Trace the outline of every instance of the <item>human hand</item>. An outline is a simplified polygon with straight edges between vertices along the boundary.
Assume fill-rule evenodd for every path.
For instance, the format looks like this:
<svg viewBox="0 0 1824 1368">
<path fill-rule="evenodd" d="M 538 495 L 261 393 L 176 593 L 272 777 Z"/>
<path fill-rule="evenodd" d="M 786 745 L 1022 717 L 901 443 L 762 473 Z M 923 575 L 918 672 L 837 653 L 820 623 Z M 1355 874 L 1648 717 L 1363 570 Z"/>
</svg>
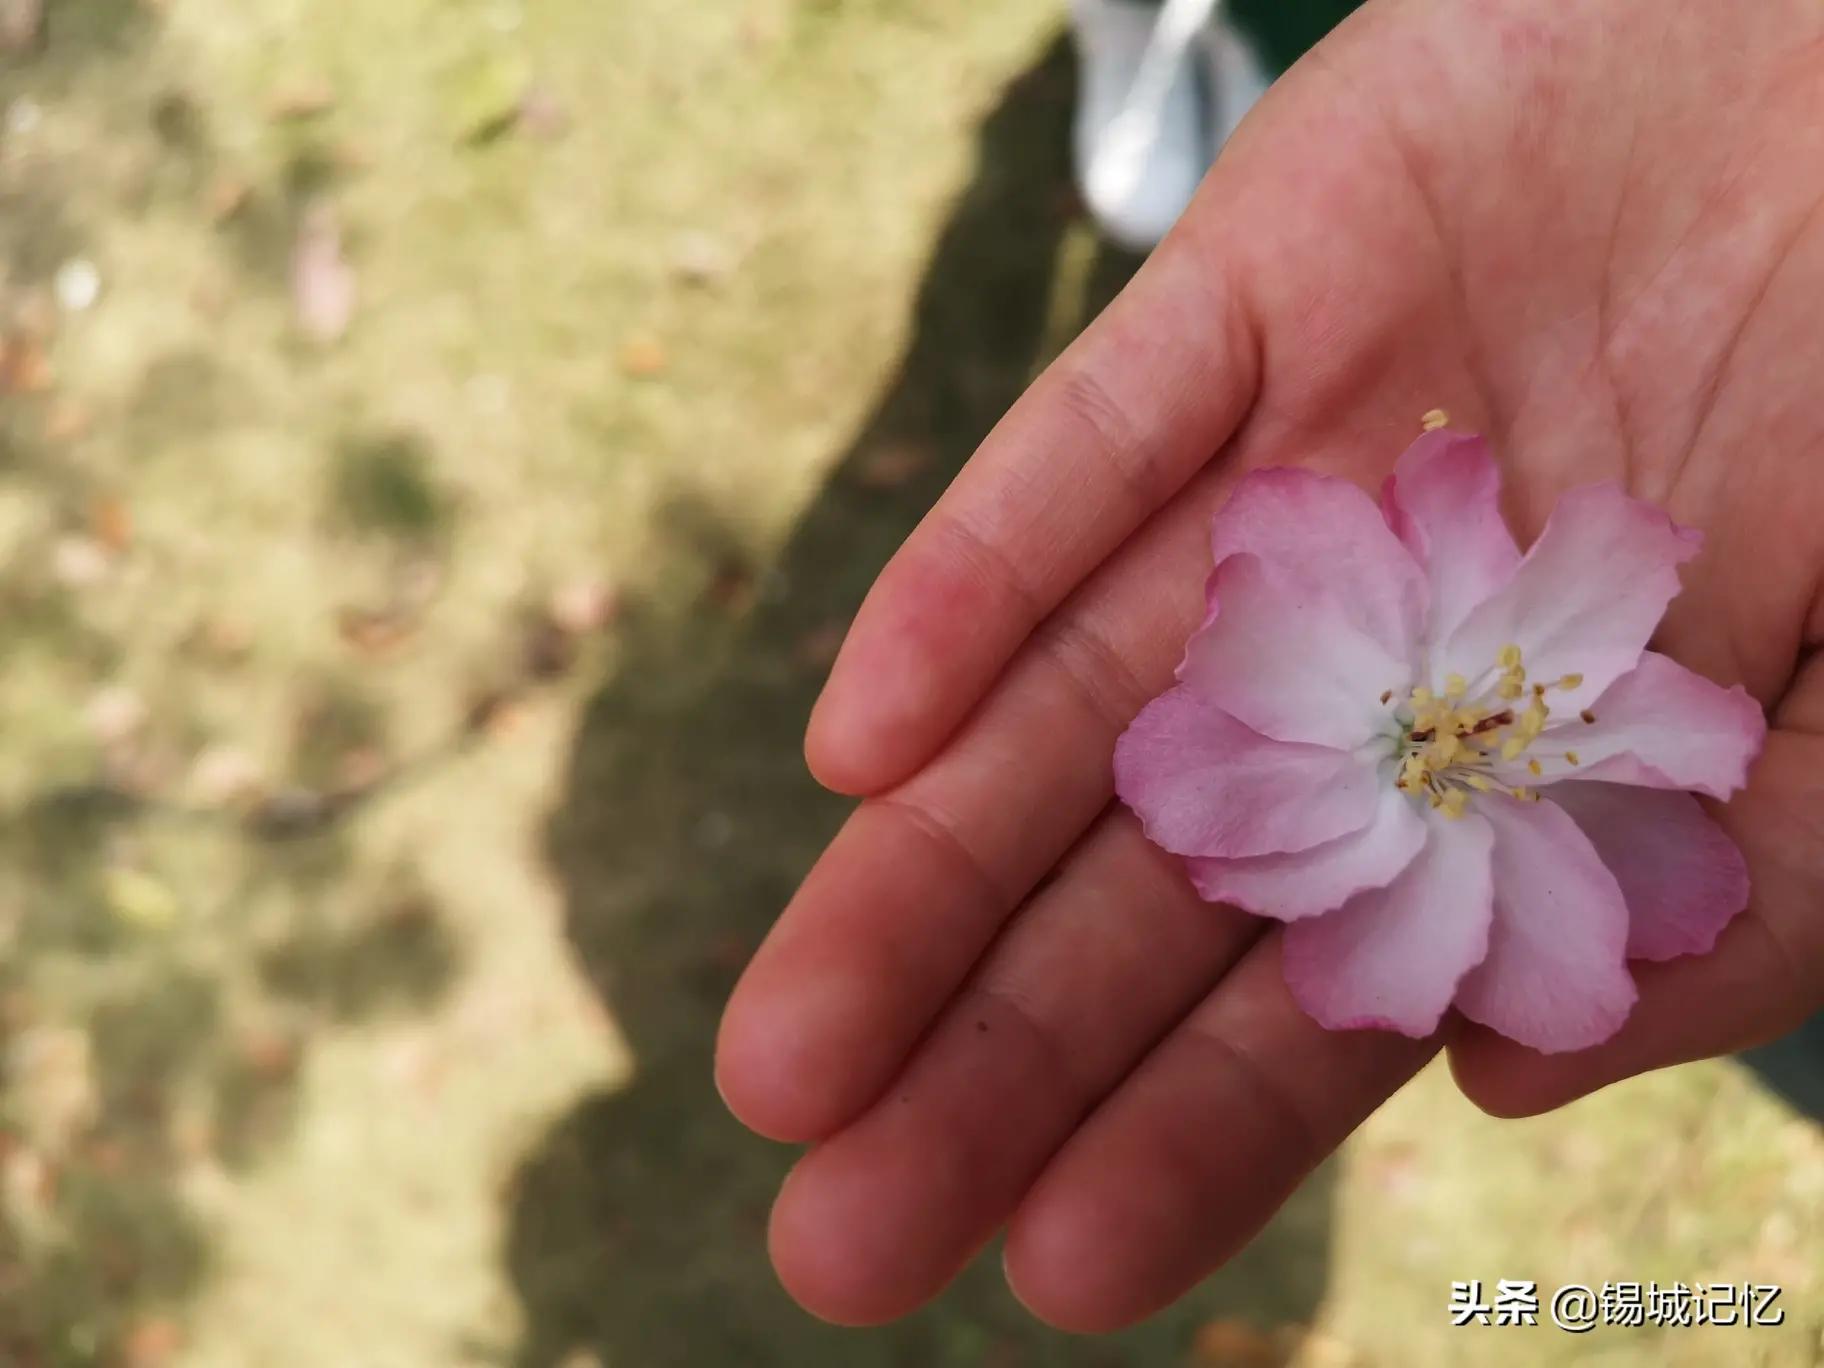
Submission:
<svg viewBox="0 0 1824 1368">
<path fill-rule="evenodd" d="M 772 1254 L 787 1288 L 815 1313 L 851 1323 L 891 1319 L 926 1300 L 1003 1224 L 1012 1286 L 1037 1315 L 1068 1329 L 1108 1330 L 1168 1303 L 1242 1245 L 1316 1164 L 1446 1040 L 1468 1096 L 1502 1115 L 1544 1110 L 1630 1074 L 1780 1035 L 1824 1002 L 1824 668 L 1806 663 L 1823 622 L 1824 486 L 1807 468 L 1824 420 L 1812 398 L 1824 337 L 1813 303 L 1824 283 L 1824 13 L 1802 0 L 1747 6 L 1641 0 L 1551 12 L 1521 0 L 1375 0 L 1279 85 L 1230 145 L 1183 222 L 1109 311 L 1018 403 L 884 573 L 862 609 L 810 725 L 811 767 L 831 787 L 869 796 L 826 852 L 738 987 L 721 1034 L 718 1080 L 734 1112 L 764 1135 L 813 1143 L 774 1208 Z M 1244 470 L 1293 463 L 1376 485 L 1425 412 L 1441 405 L 1504 458 L 1509 517 L 1525 542 L 1565 487 L 1610 478 L 1708 535 L 1655 644 L 1713 680 L 1745 683 L 1776 723 L 1749 789 L 1719 815 L 1750 860 L 1754 899 L 1710 955 L 1635 967 L 1641 999 L 1615 1038 L 1581 1054 L 1540 1056 L 1458 1021 L 1432 1040 L 1319 1029 L 1289 999 L 1271 924 L 1198 901 L 1178 867 L 1109 802 L 1115 736 L 1163 688 L 1202 609 L 1209 517 Z"/>
</svg>

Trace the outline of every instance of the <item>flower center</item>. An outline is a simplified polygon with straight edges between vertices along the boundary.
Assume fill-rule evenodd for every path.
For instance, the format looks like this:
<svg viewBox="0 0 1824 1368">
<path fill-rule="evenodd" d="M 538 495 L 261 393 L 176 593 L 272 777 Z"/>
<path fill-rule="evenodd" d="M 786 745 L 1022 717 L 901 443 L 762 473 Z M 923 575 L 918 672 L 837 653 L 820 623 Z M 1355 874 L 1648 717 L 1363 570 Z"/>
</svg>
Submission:
<svg viewBox="0 0 1824 1368">
<path fill-rule="evenodd" d="M 1441 695 L 1421 684 L 1395 705 L 1399 731 L 1393 758 L 1397 764 L 1396 788 L 1424 799 L 1449 818 L 1462 817 L 1473 793 L 1498 793 L 1520 801 L 1537 801 L 1537 791 L 1509 780 L 1496 766 L 1523 763 L 1532 776 L 1543 777 L 1547 765 L 1579 765 L 1575 750 L 1547 751 L 1534 749 L 1552 712 L 1547 697 L 1552 690 L 1576 690 L 1584 680 L 1572 673 L 1550 682 L 1529 682 L 1518 645 L 1503 646 L 1495 663 L 1471 682 L 1456 674 L 1447 675 Z M 1584 709 L 1581 720 L 1593 724 L 1594 714 Z M 1381 702 L 1394 700 L 1391 691 Z"/>
</svg>

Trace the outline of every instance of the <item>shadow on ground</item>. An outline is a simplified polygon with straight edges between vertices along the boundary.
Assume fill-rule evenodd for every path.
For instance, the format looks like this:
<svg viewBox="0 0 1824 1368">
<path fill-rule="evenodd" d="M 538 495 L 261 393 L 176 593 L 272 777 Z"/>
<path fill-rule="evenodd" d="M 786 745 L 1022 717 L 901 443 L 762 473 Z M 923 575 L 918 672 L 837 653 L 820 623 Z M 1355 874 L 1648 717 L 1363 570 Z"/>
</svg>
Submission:
<svg viewBox="0 0 1824 1368">
<path fill-rule="evenodd" d="M 763 1237 L 768 1205 L 791 1156 L 747 1134 L 725 1114 L 710 1081 L 717 1013 L 739 969 L 847 809 L 804 774 L 799 736 L 834 639 L 878 568 L 1059 340 L 1110 298 L 1134 264 L 1105 252 L 1075 253 L 1082 303 L 1059 325 L 1059 270 L 1086 241 L 1071 195 L 1066 154 L 1072 78 L 1062 43 L 1012 86 L 981 128 L 977 172 L 938 241 L 917 299 L 914 337 L 900 371 L 844 456 L 775 569 L 755 578 L 753 607 L 732 622 L 725 603 L 742 570 L 724 567 L 699 610 L 682 620 L 630 624 L 630 657 L 588 709 L 576 738 L 565 798 L 550 830 L 550 855 L 567 895 L 568 933 L 584 968 L 629 1039 L 638 1072 L 626 1088 L 585 1098 L 526 1157 L 513 1188 L 506 1258 L 526 1315 L 522 1368 L 553 1368 L 581 1349 L 609 1364 L 1107 1364 L 1176 1362 L 1197 1322 L 1234 1315 L 1269 1325 L 1310 1319 L 1326 1283 L 1330 1179 L 1321 1174 L 1250 1253 L 1180 1310 L 1133 1334 L 1100 1341 L 1071 1340 L 1036 1327 L 1003 1290 L 994 1258 L 981 1259 L 935 1307 L 891 1329 L 854 1333 L 820 1325 L 788 1303 L 765 1264 Z M 683 505 L 677 524 L 715 555 L 715 516 Z"/>
<path fill-rule="evenodd" d="M 1739 1057 L 1770 1091 L 1781 1098 L 1796 1112 L 1824 1125 L 1824 1011 L 1790 1036 L 1744 1053 Z"/>
</svg>

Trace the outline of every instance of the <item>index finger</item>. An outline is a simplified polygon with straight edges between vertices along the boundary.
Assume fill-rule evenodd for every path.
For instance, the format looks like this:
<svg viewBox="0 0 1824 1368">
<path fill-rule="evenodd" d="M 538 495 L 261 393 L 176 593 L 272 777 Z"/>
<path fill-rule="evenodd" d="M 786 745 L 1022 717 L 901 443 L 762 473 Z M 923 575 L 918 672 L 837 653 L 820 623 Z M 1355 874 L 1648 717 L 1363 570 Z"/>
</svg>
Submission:
<svg viewBox="0 0 1824 1368">
<path fill-rule="evenodd" d="M 1116 301 L 1014 405 L 879 577 L 859 612 L 811 718 L 805 751 L 817 779 L 842 793 L 876 793 L 906 777 L 947 738 L 1036 625 L 1227 441 L 1254 399 L 1260 368 L 1254 329 L 1210 231 L 1189 224 L 1167 239 Z"/>
</svg>

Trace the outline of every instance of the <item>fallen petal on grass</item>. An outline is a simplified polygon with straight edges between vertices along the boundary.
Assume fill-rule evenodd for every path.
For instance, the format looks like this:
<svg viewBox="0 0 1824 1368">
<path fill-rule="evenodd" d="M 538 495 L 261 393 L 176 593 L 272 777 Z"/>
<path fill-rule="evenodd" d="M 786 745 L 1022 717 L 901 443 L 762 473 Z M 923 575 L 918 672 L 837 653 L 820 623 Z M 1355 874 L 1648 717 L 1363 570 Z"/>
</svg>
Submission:
<svg viewBox="0 0 1824 1368">
<path fill-rule="evenodd" d="M 338 216 L 330 205 L 319 201 L 308 207 L 302 217 L 292 256 L 291 287 L 295 317 L 303 334 L 322 345 L 332 343 L 345 336 L 353 317 L 357 293 L 356 275 L 344 256 L 342 230 Z"/>
</svg>

